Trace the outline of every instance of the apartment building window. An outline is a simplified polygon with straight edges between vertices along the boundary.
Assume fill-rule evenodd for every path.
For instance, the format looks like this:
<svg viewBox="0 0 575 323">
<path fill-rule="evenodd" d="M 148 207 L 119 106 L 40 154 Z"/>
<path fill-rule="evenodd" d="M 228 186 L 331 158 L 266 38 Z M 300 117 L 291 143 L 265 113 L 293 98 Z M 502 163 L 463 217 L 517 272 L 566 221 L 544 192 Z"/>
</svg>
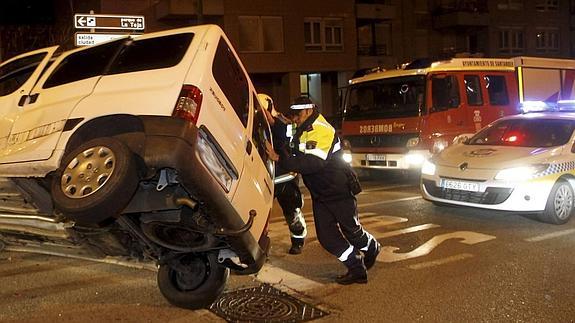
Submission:
<svg viewBox="0 0 575 323">
<path fill-rule="evenodd" d="M 524 52 L 524 34 L 522 28 L 502 28 L 499 32 L 499 44 L 498 48 L 500 53 L 509 54 L 516 54 Z"/>
<path fill-rule="evenodd" d="M 282 17 L 270 16 L 239 16 L 239 52 L 284 52 L 283 29 L 283 21 Z"/>
<path fill-rule="evenodd" d="M 357 30 L 358 34 L 358 55 L 369 56 L 374 56 L 391 55 L 391 23 L 377 23 L 373 22 L 362 26 L 358 26 Z"/>
<path fill-rule="evenodd" d="M 557 11 L 558 9 L 558 0 L 537 0 L 535 6 L 536 10 L 541 11 Z"/>
<path fill-rule="evenodd" d="M 309 51 L 343 51 L 343 19 L 339 18 L 306 18 L 304 21 L 304 28 L 305 48 Z"/>
<path fill-rule="evenodd" d="M 524 0 L 498 0 L 497 7 L 497 9 L 502 10 L 523 10 L 524 6 Z"/>
<path fill-rule="evenodd" d="M 536 52 L 541 53 L 555 53 L 559 51 L 559 30 L 552 28 L 538 28 L 536 34 Z"/>
</svg>

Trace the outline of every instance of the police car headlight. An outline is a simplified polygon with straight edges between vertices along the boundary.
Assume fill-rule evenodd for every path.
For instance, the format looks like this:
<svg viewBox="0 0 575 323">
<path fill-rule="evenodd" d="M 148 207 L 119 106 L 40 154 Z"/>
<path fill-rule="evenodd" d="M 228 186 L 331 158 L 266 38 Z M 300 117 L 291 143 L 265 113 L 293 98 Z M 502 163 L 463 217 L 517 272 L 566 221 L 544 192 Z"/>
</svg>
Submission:
<svg viewBox="0 0 575 323">
<path fill-rule="evenodd" d="M 436 169 L 436 168 L 435 164 L 428 160 L 425 160 L 421 168 L 421 172 L 422 174 L 431 176 L 435 175 Z"/>
<path fill-rule="evenodd" d="M 547 164 L 537 164 L 535 165 L 523 166 L 504 169 L 498 172 L 495 177 L 496 180 L 514 181 L 527 180 L 533 177 L 533 176 L 546 170 L 550 166 Z"/>
</svg>

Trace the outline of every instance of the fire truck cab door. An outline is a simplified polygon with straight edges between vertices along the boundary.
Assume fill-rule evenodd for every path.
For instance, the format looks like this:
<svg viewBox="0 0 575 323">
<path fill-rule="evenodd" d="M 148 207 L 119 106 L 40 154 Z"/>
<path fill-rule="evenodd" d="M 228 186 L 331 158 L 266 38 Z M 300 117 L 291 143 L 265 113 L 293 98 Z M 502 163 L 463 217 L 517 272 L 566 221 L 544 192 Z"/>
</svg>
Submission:
<svg viewBox="0 0 575 323">
<path fill-rule="evenodd" d="M 441 136 L 448 140 L 452 139 L 456 134 L 464 133 L 467 127 L 466 116 L 467 112 L 464 107 L 461 94 L 463 87 L 463 79 L 461 74 L 455 73 L 443 73 L 439 74 L 431 74 L 429 78 L 429 88 L 428 105 L 430 114 L 429 117 L 429 125 L 434 129 L 436 134 Z"/>
</svg>

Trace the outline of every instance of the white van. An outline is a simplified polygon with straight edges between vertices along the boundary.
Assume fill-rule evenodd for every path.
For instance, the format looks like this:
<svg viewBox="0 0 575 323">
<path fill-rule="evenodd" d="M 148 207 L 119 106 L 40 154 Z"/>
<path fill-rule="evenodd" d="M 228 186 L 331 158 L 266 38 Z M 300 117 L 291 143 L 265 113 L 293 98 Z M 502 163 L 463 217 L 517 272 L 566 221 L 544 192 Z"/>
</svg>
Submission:
<svg viewBox="0 0 575 323">
<path fill-rule="evenodd" d="M 159 265 L 158 282 L 163 295 L 174 305 L 190 308 L 207 307 L 223 290 L 230 268 L 240 273 L 254 273 L 262 267 L 268 249 L 267 226 L 273 199 L 273 163 L 266 154 L 265 141 L 271 140 L 270 130 L 251 81 L 227 38 L 218 26 L 207 25 L 146 34 L 134 39 L 127 37 L 90 47 L 80 48 L 58 54 L 58 47 L 45 48 L 17 56 L 0 65 L 0 194 L 10 198 L 0 199 L 0 240 L 7 245 L 34 246 L 39 240 L 24 241 L 23 236 L 50 235 L 52 244 L 78 244 L 102 256 L 126 256 L 157 261 Z"/>
</svg>

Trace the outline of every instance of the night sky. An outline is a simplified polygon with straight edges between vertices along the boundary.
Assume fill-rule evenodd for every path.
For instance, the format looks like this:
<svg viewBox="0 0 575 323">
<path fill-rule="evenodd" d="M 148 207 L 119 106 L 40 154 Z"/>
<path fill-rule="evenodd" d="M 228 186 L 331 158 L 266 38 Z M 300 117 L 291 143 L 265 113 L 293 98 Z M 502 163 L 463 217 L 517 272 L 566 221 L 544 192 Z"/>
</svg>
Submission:
<svg viewBox="0 0 575 323">
<path fill-rule="evenodd" d="M 0 25 L 21 24 L 51 24 L 54 20 L 54 1 L 50 0 L 0 0 Z"/>
</svg>

